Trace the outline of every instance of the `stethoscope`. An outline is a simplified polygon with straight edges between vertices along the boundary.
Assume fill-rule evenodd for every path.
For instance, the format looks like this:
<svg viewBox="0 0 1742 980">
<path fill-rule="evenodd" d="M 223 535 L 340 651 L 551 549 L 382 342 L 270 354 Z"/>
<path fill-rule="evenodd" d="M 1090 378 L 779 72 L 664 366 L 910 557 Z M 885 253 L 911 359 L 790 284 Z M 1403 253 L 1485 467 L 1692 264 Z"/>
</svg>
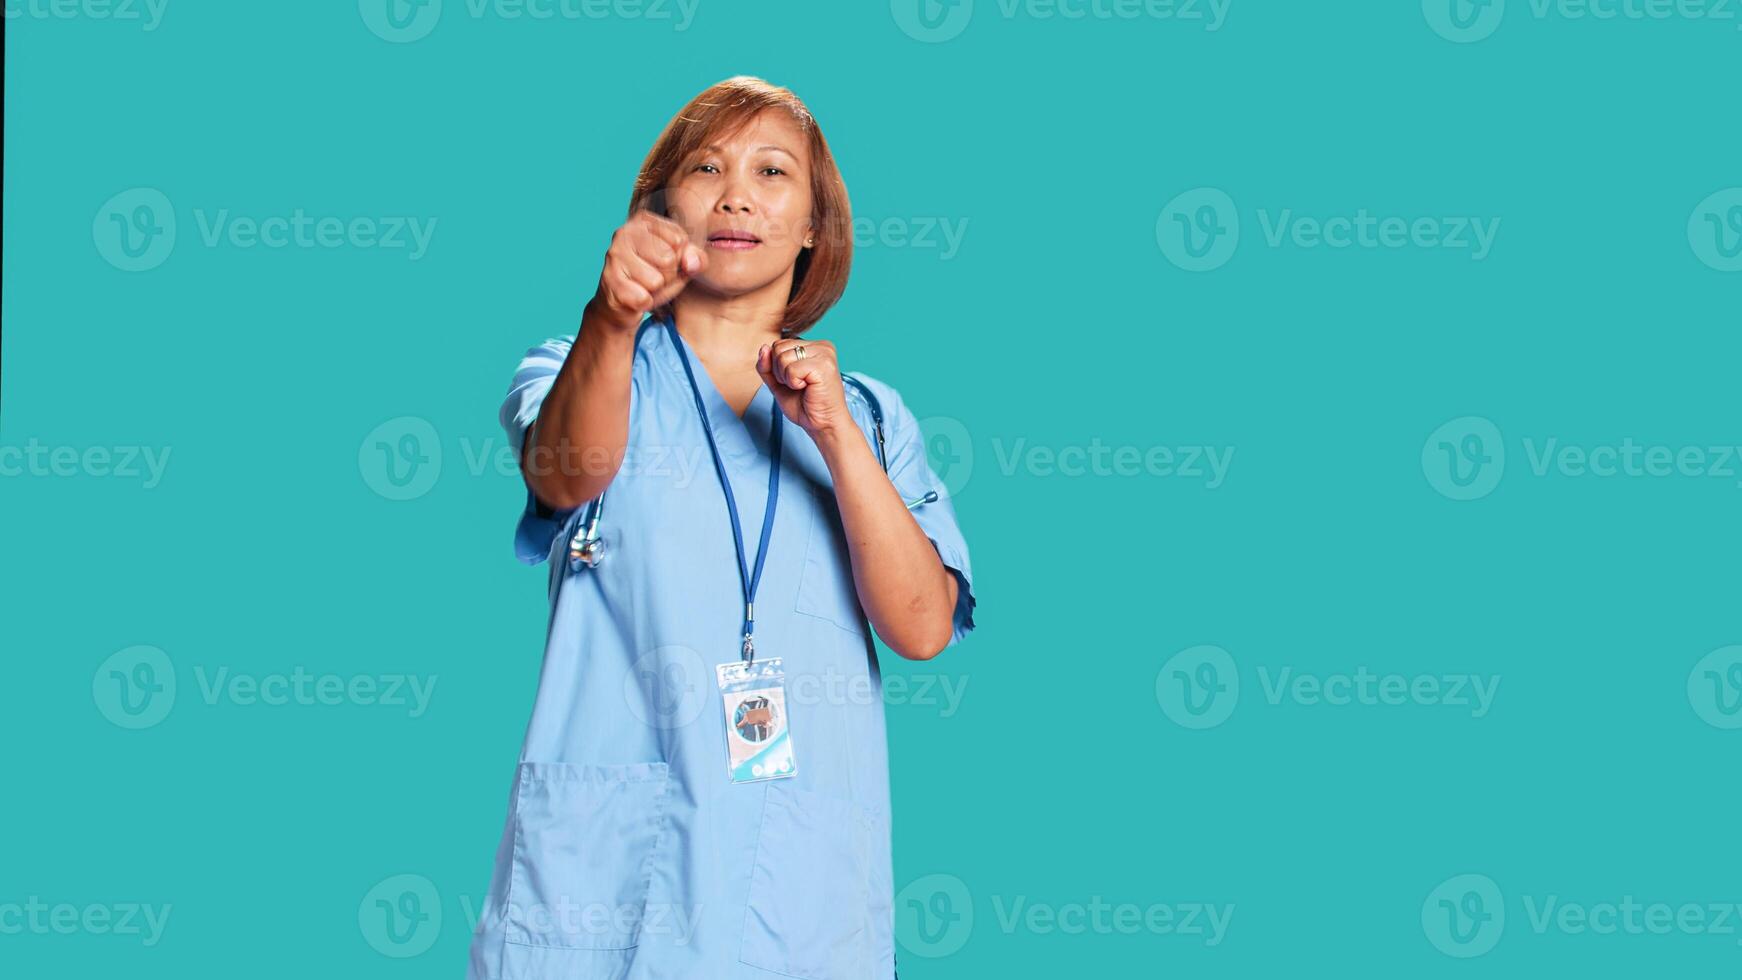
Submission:
<svg viewBox="0 0 1742 980">
<path fill-rule="evenodd" d="M 602 493 L 588 504 L 569 542 L 569 569 L 576 572 L 583 568 L 595 568 L 604 560 L 607 550 L 605 541 L 599 534 L 606 494 Z M 856 378 L 843 374 L 842 379 L 863 398 L 872 418 L 876 452 L 880 464 L 887 475 L 889 468 L 886 452 L 884 420 L 880 402 L 867 385 Z M 939 500 L 937 490 L 929 490 L 925 494 L 905 503 L 909 511 Z"/>
</svg>

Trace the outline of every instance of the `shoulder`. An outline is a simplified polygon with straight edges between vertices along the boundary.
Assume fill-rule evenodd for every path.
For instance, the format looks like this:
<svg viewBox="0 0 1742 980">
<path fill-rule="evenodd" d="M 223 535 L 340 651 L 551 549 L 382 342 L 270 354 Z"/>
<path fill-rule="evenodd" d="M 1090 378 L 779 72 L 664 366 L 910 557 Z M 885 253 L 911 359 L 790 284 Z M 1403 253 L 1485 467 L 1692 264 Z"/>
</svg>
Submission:
<svg viewBox="0 0 1742 980">
<path fill-rule="evenodd" d="M 517 381 L 524 377 L 534 377 L 545 374 L 553 374 L 559 370 L 571 351 L 576 338 L 575 333 L 550 338 L 527 349 L 522 356 L 516 373 Z M 656 319 L 649 317 L 637 328 L 635 339 L 636 356 L 638 361 L 644 357 L 649 349 L 661 346 L 664 342 L 663 334 L 654 328 L 659 324 Z"/>
<path fill-rule="evenodd" d="M 518 384 L 541 375 L 553 374 L 560 369 L 573 344 L 574 336 L 570 335 L 548 339 L 527 349 L 521 358 L 515 374 L 515 382 Z"/>
<path fill-rule="evenodd" d="M 844 378 L 849 379 L 846 385 L 849 401 L 859 401 L 869 415 L 880 415 L 885 425 L 893 426 L 897 420 L 909 414 L 899 390 L 887 382 L 861 371 L 842 372 Z"/>
<path fill-rule="evenodd" d="M 550 338 L 528 349 L 525 356 L 529 358 L 551 356 L 566 356 L 573 345 L 576 336 L 572 334 Z"/>
</svg>

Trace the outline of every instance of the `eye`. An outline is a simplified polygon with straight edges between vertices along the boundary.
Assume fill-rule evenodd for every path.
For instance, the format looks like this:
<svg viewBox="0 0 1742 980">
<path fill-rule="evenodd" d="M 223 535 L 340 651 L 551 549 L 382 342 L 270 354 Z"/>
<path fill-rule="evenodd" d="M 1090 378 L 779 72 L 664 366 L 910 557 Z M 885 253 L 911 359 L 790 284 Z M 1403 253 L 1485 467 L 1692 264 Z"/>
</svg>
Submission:
<svg viewBox="0 0 1742 980">
<path fill-rule="evenodd" d="M 781 176 L 785 175 L 785 171 L 775 166 L 765 166 L 761 171 L 764 175 L 771 176 Z"/>
<path fill-rule="evenodd" d="M 716 166 L 710 163 L 701 163 L 694 168 L 696 172 L 718 173 L 718 170 Z"/>
</svg>

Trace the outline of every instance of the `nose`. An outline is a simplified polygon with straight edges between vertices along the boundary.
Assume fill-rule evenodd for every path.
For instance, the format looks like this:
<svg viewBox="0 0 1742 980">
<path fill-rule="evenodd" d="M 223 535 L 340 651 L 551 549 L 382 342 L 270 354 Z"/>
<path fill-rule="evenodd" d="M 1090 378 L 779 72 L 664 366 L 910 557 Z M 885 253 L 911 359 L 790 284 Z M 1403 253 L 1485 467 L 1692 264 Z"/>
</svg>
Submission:
<svg viewBox="0 0 1742 980">
<path fill-rule="evenodd" d="M 749 214 L 751 210 L 751 204 L 749 196 L 741 180 L 735 177 L 729 179 L 722 189 L 718 207 L 721 213 L 728 214 Z"/>
</svg>

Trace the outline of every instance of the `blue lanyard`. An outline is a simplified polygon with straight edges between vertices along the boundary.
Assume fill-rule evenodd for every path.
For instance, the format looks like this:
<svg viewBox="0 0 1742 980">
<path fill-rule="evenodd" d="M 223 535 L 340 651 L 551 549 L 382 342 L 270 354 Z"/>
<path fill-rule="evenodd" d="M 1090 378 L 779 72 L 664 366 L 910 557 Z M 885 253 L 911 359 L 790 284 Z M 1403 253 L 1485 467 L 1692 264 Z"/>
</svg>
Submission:
<svg viewBox="0 0 1742 980">
<path fill-rule="evenodd" d="M 745 605 L 743 624 L 742 659 L 748 663 L 754 660 L 753 631 L 754 599 L 769 548 L 769 540 L 777 507 L 780 469 L 782 456 L 782 412 L 778 405 L 773 408 L 770 437 L 771 455 L 766 507 L 753 572 L 747 562 L 738 510 L 728 476 L 714 436 L 708 413 L 683 343 L 670 319 L 663 321 L 670 341 L 677 352 L 690 385 L 727 505 L 738 563 Z"/>
</svg>

